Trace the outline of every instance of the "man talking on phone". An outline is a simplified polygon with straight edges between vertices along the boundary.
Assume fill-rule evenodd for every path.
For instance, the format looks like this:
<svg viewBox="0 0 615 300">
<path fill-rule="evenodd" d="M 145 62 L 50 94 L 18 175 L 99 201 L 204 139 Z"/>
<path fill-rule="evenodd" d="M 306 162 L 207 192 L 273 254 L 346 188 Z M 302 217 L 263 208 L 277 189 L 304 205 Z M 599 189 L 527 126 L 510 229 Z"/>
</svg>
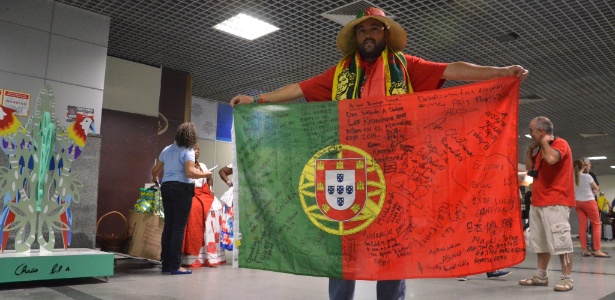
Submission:
<svg viewBox="0 0 615 300">
<path fill-rule="evenodd" d="M 535 274 L 529 278 L 520 280 L 518 284 L 526 286 L 548 286 L 547 266 L 552 255 L 559 255 L 561 264 L 562 272 L 560 280 L 554 287 L 554 291 L 569 291 L 573 289 L 573 282 L 571 278 L 573 244 L 571 238 L 569 218 L 571 208 L 575 206 L 574 182 L 572 152 L 568 144 L 564 139 L 553 136 L 553 123 L 546 117 L 540 116 L 533 119 L 529 126 L 532 142 L 527 151 L 525 158 L 526 167 L 530 176 L 534 177 L 532 192 L 532 201 L 529 215 L 530 233 L 528 248 L 537 253 L 537 269 Z"/>
</svg>

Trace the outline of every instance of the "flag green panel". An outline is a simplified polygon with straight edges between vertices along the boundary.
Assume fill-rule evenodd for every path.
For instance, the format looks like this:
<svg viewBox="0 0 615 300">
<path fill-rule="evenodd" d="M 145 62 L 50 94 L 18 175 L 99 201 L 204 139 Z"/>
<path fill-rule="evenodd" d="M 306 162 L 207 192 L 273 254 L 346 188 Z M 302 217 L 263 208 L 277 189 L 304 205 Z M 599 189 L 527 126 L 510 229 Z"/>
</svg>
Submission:
<svg viewBox="0 0 615 300">
<path fill-rule="evenodd" d="M 239 210 L 241 241 L 239 248 L 239 266 L 243 267 L 317 276 L 330 275 L 341 277 L 342 266 L 340 237 L 321 230 L 309 220 L 305 211 L 305 205 L 300 205 L 301 199 L 300 192 L 314 193 L 314 186 L 299 186 L 303 169 L 317 152 L 329 146 L 339 144 L 338 119 L 337 102 L 324 102 L 307 105 L 296 104 L 274 105 L 243 105 L 235 108 L 234 116 L 237 150 L 237 168 L 239 176 Z"/>
</svg>

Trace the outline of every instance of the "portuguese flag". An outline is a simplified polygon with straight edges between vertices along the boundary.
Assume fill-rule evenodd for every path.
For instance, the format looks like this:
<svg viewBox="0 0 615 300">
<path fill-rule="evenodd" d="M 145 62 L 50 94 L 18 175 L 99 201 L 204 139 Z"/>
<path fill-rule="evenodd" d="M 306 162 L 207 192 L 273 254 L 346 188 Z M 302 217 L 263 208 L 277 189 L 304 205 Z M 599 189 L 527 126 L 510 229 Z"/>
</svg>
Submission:
<svg viewBox="0 0 615 300">
<path fill-rule="evenodd" d="M 239 267 L 315 276 L 371 280 L 461 276 L 491 271 L 521 263 L 525 257 L 525 244 L 522 232 L 517 166 L 517 119 L 520 81 L 512 76 L 499 79 L 434 91 L 398 96 L 367 98 L 334 102 L 246 105 L 236 106 L 234 113 L 239 200 L 238 205 L 239 223 L 235 225 Z"/>
</svg>

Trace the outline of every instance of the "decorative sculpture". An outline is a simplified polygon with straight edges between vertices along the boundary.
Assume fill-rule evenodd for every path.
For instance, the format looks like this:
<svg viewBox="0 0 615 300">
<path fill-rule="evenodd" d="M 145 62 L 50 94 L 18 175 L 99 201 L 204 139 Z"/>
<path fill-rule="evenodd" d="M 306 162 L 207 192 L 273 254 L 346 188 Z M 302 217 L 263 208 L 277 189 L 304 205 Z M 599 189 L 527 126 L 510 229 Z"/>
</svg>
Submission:
<svg viewBox="0 0 615 300">
<path fill-rule="evenodd" d="M 35 114 L 29 117 L 25 127 L 21 126 L 20 122 L 13 114 L 14 110 L 0 105 L 0 148 L 8 155 L 9 167 L 0 167 L 0 198 L 3 204 L 0 214 L 0 250 L 4 252 L 10 232 L 17 231 L 15 238 L 15 249 L 17 253 L 29 251 L 36 240 L 41 251 L 53 251 L 55 244 L 55 232 L 61 230 L 64 250 L 71 244 L 72 234 L 72 218 L 71 203 L 78 203 L 81 197 L 79 191 L 83 184 L 71 176 L 72 163 L 82 154 L 89 131 L 95 132 L 93 125 L 93 116 L 77 115 L 74 123 L 66 129 L 60 126 L 55 114 L 55 96 L 51 87 L 47 84 L 38 95 Z"/>
</svg>

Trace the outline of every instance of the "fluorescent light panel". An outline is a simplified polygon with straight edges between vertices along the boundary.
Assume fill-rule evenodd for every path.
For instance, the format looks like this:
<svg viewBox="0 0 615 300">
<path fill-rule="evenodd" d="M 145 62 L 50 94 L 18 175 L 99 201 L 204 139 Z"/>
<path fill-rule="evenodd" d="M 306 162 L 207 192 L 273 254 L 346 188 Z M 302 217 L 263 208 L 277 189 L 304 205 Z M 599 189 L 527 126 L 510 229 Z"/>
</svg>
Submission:
<svg viewBox="0 0 615 300">
<path fill-rule="evenodd" d="M 280 29 L 270 24 L 242 13 L 239 14 L 216 25 L 213 28 L 250 40 L 253 40 L 260 37 Z"/>
<path fill-rule="evenodd" d="M 595 156 L 593 157 L 586 157 L 590 160 L 600 160 L 607 159 L 607 157 L 605 156 Z"/>
<path fill-rule="evenodd" d="M 615 169 L 615 166 L 612 166 L 610 167 Z"/>
<path fill-rule="evenodd" d="M 525 137 L 530 138 L 531 138 L 531 135 L 530 134 L 526 134 Z"/>
</svg>

